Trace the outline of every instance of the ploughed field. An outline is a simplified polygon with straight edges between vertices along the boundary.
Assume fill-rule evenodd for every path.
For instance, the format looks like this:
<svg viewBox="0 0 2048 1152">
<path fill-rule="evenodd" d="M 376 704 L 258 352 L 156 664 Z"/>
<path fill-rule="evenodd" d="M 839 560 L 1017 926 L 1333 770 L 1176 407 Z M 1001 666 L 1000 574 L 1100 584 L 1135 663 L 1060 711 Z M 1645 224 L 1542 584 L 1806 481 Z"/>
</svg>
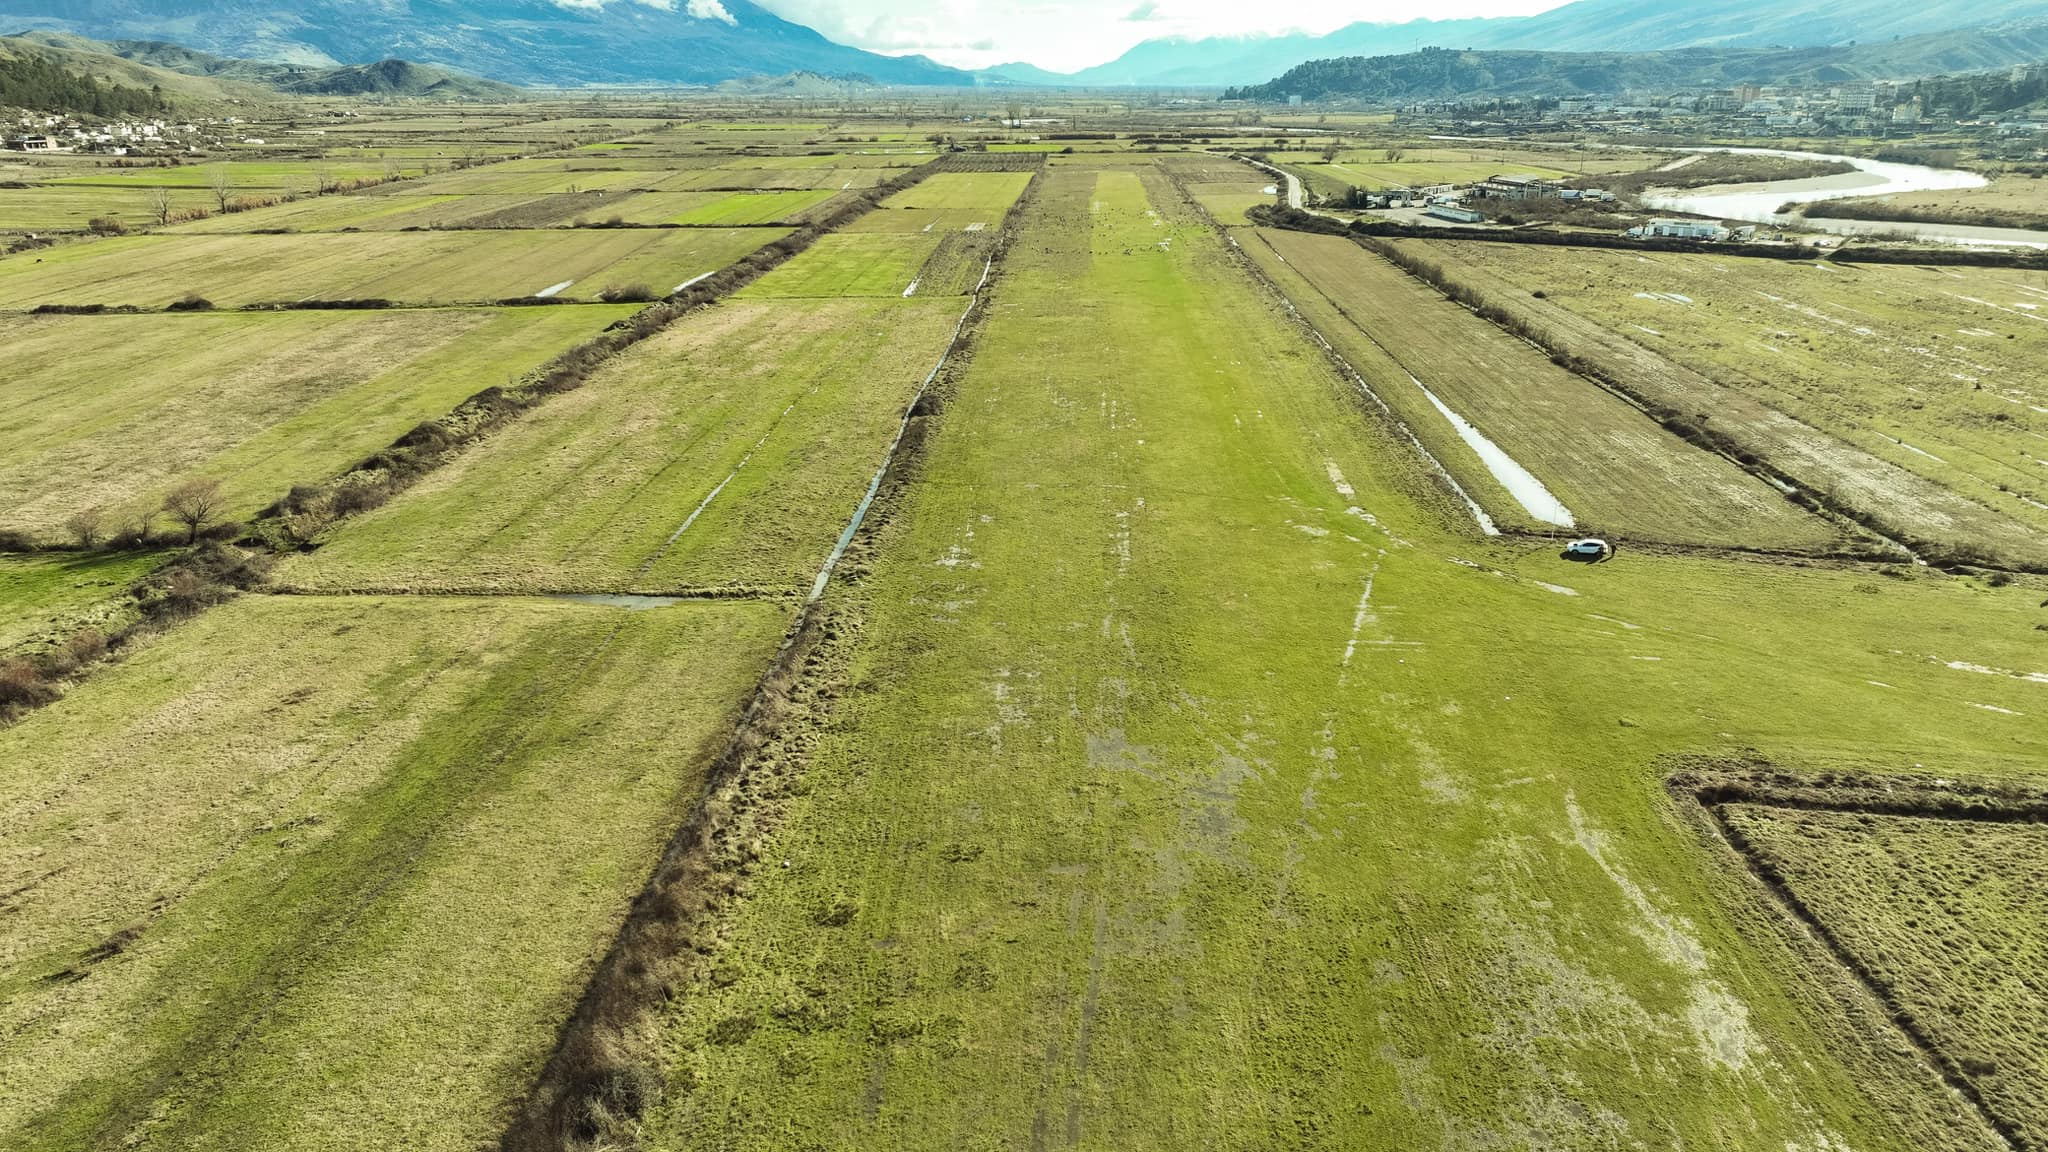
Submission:
<svg viewBox="0 0 2048 1152">
<path fill-rule="evenodd" d="M 0 530 L 0 694 L 59 656 L 78 664 L 0 734 L 0 1147 L 29 1149 L 1630 1148 L 1991 1151 L 2044 1146 L 2038 821 L 2048 760 L 2048 583 L 2024 571 L 2043 524 L 2024 505 L 2035 277 L 1959 269 L 1870 270 L 1416 242 L 1386 248 L 1240 225 L 1266 177 L 1212 146 L 1091 139 L 1057 156 L 936 155 L 959 118 L 748 118 L 623 100 L 504 113 L 391 111 L 335 130 L 334 151 L 415 159 L 473 142 L 474 166 L 0 258 Z M 331 309 L 25 315 L 51 298 L 160 307 L 215 283 L 216 303 L 358 300 Z M 1447 149 L 1336 158 L 1391 169 L 1581 163 L 1578 153 Z M 193 479 L 220 482 L 197 549 L 157 509 Z M 1612 563 L 1568 565 L 1559 541 L 1595 532 L 1621 545 Z M 1912 562 L 1929 541 L 1983 549 L 1948 572 Z M 589 303 L 628 276 L 668 303 Z M 224 555 L 245 561 L 241 591 L 203 582 Z M 568 282 L 554 307 L 481 305 Z"/>
</svg>

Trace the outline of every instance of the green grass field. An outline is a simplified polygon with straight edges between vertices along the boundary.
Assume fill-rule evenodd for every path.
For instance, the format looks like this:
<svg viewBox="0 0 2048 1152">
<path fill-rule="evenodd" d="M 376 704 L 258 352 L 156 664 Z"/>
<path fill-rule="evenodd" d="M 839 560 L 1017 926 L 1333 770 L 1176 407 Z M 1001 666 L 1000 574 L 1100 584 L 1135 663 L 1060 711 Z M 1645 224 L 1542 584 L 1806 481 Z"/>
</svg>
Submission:
<svg viewBox="0 0 2048 1152">
<path fill-rule="evenodd" d="M 713 169 L 684 171 L 665 178 L 653 187 L 662 191 L 796 191 L 800 190 L 857 191 L 886 183 L 900 173 L 888 168 L 878 167 L 834 168 L 830 167 L 782 168 L 745 166 L 739 167 L 727 166 Z M 752 157 L 746 163 L 755 163 Z"/>
<path fill-rule="evenodd" d="M 607 332 L 577 367 L 359 490 L 375 499 L 237 572 L 277 524 L 193 551 L 0 554 L 0 819 L 0 1148 L 30 1152 L 686 1152 L 1006 1152 L 1010 1150 L 2014 1152 L 2046 1142 L 2040 808 L 2048 802 L 2048 577 L 1988 563 L 2048 562 L 2042 274 L 1810 265 L 1409 240 L 1381 247 L 1243 226 L 1267 181 L 1229 151 L 1315 167 L 1334 133 L 1352 179 L 1633 169 L 1661 153 L 1512 143 L 1404 145 L 1389 117 L 1302 108 L 1250 125 L 1242 110 L 1118 95 L 1048 96 L 1029 114 L 1112 131 L 1025 174 L 951 170 L 896 195 L 736 292 L 653 327 L 592 296 L 635 281 L 661 293 L 842 206 L 948 146 L 1066 148 L 992 123 L 1014 93 L 825 97 L 596 90 L 499 106 L 310 101 L 249 114 L 233 152 L 252 193 L 309 165 L 449 164 L 494 150 L 536 157 L 0 259 L 0 530 L 55 543 L 81 507 L 120 531 L 187 476 L 221 478 L 230 519 L 371 461 L 408 430 Z M 143 188 L 0 189 L 3 228 Z M 1728 457 L 1853 509 L 1937 563 L 1797 507 Z M 45 300 L 158 306 L 199 290 L 222 311 L 31 317 Z M 81 627 L 115 628 L 151 622 L 99 664 L 41 658 Z M 1612 562 L 1577 566 L 1557 555 L 1565 532 L 1619 540 Z M 73 159 L 0 163 L 0 182 L 94 174 Z M 309 297 L 391 297 L 392 308 L 230 311 Z M 805 599 L 858 507 L 866 517 L 815 604 Z M 188 197 L 199 169 L 131 169 Z M 565 284 L 561 308 L 483 305 Z M 1573 516 L 1545 523 L 1529 484 Z"/>
<path fill-rule="evenodd" d="M 1156 177 L 1063 168 L 1050 175 L 993 297 L 990 321 L 856 599 L 862 636 L 836 714 L 764 855 L 790 864 L 759 877 L 667 1023 L 668 1089 L 645 1141 L 657 1148 L 1442 1147 L 1993 1148 L 1881 1035 L 1858 1050 L 1812 1009 L 1773 938 L 1744 932 L 1756 895 L 1671 811 L 1660 782 L 1673 753 L 1798 756 L 2010 772 L 2042 763 L 2039 685 L 1954 671 L 1926 656 L 2026 666 L 2041 593 L 1938 578 L 1642 555 L 1594 570 L 1477 537 L 1235 264 L 1216 235 Z"/>
<path fill-rule="evenodd" d="M 662 592 L 703 587 L 754 586 L 790 593 L 806 590 L 857 504 L 916 388 L 934 368 L 962 313 L 963 300 L 737 301 L 697 315 L 632 351 L 576 392 L 560 396 L 384 508 L 343 526 L 317 552 L 290 560 L 279 577 L 289 584 L 328 589 L 414 589 Z"/>
<path fill-rule="evenodd" d="M 242 192 L 315 191 L 323 180 L 335 182 L 383 178 L 393 173 L 382 163 L 365 160 L 321 160 L 281 161 L 237 160 L 163 168 L 108 169 L 60 177 L 49 182 L 54 186 L 94 186 L 112 189 L 157 187 L 210 190 L 216 177 L 224 177 L 231 189 Z M 398 175 L 418 175 L 422 171 L 418 164 L 393 163 Z"/>
<path fill-rule="evenodd" d="M 486 387 L 505 385 L 561 350 L 593 337 L 632 307 L 594 307 L 504 311 L 469 310 L 0 318 L 11 364 L 0 394 L 0 525 L 56 540 L 73 512 L 102 508 L 109 533 L 157 505 L 166 490 L 195 475 L 222 480 L 226 514 L 247 515 L 283 496 L 293 484 L 326 479 Z"/>
<path fill-rule="evenodd" d="M 827 191 L 741 193 L 720 197 L 706 204 L 680 212 L 659 222 L 693 226 L 745 226 L 778 223 L 803 219 L 810 210 L 834 198 L 838 193 Z"/>
<path fill-rule="evenodd" d="M 0 196 L 0 232 L 28 232 L 39 233 L 84 231 L 94 218 L 116 219 L 132 230 L 155 225 L 155 219 L 149 202 L 151 194 L 143 188 L 48 185 L 6 190 Z M 171 193 L 171 204 L 177 212 L 211 209 L 216 203 L 210 192 L 178 188 Z M 11 263 L 14 258 L 8 258 L 0 264 Z"/>
<path fill-rule="evenodd" d="M 141 553 L 26 556 L 0 556 L 0 656 L 41 648 L 45 642 L 62 640 L 83 627 L 104 631 L 125 621 L 125 592 L 138 580 L 162 562 L 162 556 Z"/>
<path fill-rule="evenodd" d="M 884 202 L 883 207 L 891 209 L 916 209 L 978 213 L 994 227 L 1000 224 L 1004 215 L 1023 193 L 1032 178 L 1029 172 L 942 172 L 929 177 L 911 188 L 896 194 Z"/>
<path fill-rule="evenodd" d="M 0 1091 L 0 1142 L 19 1150 L 121 1147 L 279 1150 L 378 1145 L 450 1150 L 487 1144 L 539 1066 L 628 904 L 696 790 L 740 700 L 780 638 L 788 612 L 768 605 L 690 606 L 643 613 L 534 601 L 257 598 L 212 612 L 0 735 L 0 777 L 11 800 L 3 858 L 10 889 L 5 953 L 0 953 L 0 1051 L 11 1071 Z"/>
<path fill-rule="evenodd" d="M 875 232 L 834 234 L 822 238 L 810 248 L 741 291 L 742 299 L 784 298 L 875 297 L 903 296 L 940 245 L 941 237 L 935 233 L 898 234 Z"/>
<path fill-rule="evenodd" d="M 681 282 L 718 269 L 788 233 L 786 228 L 667 230 L 322 234 L 127 237 L 49 249 L 39 264 L 19 258 L 0 260 L 0 309 L 25 309 L 44 304 L 94 304 L 162 307 L 195 292 L 219 306 L 376 298 L 418 304 L 474 303 L 535 295 L 558 285 L 562 300 L 591 300 L 606 288 L 642 285 L 664 295 Z"/>
</svg>

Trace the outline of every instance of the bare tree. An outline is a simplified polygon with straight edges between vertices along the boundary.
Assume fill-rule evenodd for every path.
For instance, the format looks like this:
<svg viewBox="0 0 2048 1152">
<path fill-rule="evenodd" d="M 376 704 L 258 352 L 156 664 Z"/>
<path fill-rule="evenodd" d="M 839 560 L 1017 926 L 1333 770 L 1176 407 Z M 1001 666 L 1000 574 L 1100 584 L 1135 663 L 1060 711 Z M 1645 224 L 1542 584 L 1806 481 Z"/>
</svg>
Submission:
<svg viewBox="0 0 2048 1152">
<path fill-rule="evenodd" d="M 225 165 L 216 165 L 210 168 L 208 175 L 209 187 L 215 198 L 220 212 L 227 213 L 232 199 L 234 188 L 232 175 Z"/>
<path fill-rule="evenodd" d="M 66 520 L 65 525 L 79 546 L 84 549 L 91 549 L 99 542 L 104 519 L 103 510 L 95 506 L 76 511 Z"/>
<path fill-rule="evenodd" d="M 221 485 L 219 479 L 196 477 L 179 484 L 163 498 L 163 510 L 188 529 L 188 544 L 196 543 L 198 535 L 218 511 L 221 500 Z"/>
<path fill-rule="evenodd" d="M 1387 148 L 1384 153 L 1384 159 L 1390 163 L 1399 162 L 1402 158 L 1404 154 L 1402 149 L 1398 148 Z"/>
<path fill-rule="evenodd" d="M 164 187 L 156 187 L 149 190 L 147 201 L 149 211 L 159 226 L 166 226 L 170 221 L 173 209 L 172 195 L 169 189 Z"/>
</svg>

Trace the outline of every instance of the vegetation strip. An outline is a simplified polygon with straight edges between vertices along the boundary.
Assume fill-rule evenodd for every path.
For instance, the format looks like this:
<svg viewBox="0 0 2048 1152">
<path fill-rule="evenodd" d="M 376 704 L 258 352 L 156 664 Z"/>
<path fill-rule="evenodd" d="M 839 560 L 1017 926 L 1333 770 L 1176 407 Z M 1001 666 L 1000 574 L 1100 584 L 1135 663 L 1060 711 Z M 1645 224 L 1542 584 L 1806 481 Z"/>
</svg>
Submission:
<svg viewBox="0 0 2048 1152">
<path fill-rule="evenodd" d="M 566 1022 L 555 1053 L 500 1143 L 504 1152 L 543 1152 L 584 1146 L 589 1140 L 632 1141 L 642 1114 L 660 1100 L 663 1075 L 657 1050 L 659 1013 L 691 976 L 692 951 L 709 951 L 699 936 L 725 900 L 741 892 L 772 813 L 752 811 L 775 786 L 770 777 L 798 770 L 805 745 L 800 737 L 783 746 L 785 730 L 799 713 L 821 718 L 833 695 L 830 682 L 845 659 L 848 633 L 859 629 L 858 612 L 836 612 L 823 596 L 854 539 L 877 528 L 869 513 L 892 479 L 910 473 L 927 440 L 913 431 L 937 411 L 930 389 L 948 368 L 970 357 L 978 303 L 1015 237 L 1016 224 L 1005 225 L 953 339 L 907 409 L 883 463 L 820 573 L 776 659 L 763 677 L 708 777 L 704 794 L 688 815 L 633 907 L 573 1017 Z M 1021 215 L 1038 184 L 1036 173 L 1011 215 Z"/>
</svg>

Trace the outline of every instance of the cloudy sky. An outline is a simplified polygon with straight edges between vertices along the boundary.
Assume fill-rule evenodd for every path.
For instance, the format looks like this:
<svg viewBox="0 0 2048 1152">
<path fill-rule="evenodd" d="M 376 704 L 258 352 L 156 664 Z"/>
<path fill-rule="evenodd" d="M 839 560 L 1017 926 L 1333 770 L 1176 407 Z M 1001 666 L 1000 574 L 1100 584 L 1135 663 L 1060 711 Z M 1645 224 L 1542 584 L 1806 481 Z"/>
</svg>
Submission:
<svg viewBox="0 0 2048 1152">
<path fill-rule="evenodd" d="M 1323 33 L 1356 21 L 1402 22 L 1423 16 L 1438 19 L 1472 16 L 1526 15 L 1559 6 L 1565 0 L 1439 0 L 1425 9 L 1378 0 L 1290 0 L 1286 3 L 1259 3 L 1243 0 L 977 0 L 755 0 L 783 17 L 806 24 L 843 43 L 890 54 L 921 52 L 951 66 L 977 67 L 1020 60 L 1063 72 L 1108 61 L 1142 40 L 1170 36 L 1213 36 L 1305 31 Z"/>
</svg>

